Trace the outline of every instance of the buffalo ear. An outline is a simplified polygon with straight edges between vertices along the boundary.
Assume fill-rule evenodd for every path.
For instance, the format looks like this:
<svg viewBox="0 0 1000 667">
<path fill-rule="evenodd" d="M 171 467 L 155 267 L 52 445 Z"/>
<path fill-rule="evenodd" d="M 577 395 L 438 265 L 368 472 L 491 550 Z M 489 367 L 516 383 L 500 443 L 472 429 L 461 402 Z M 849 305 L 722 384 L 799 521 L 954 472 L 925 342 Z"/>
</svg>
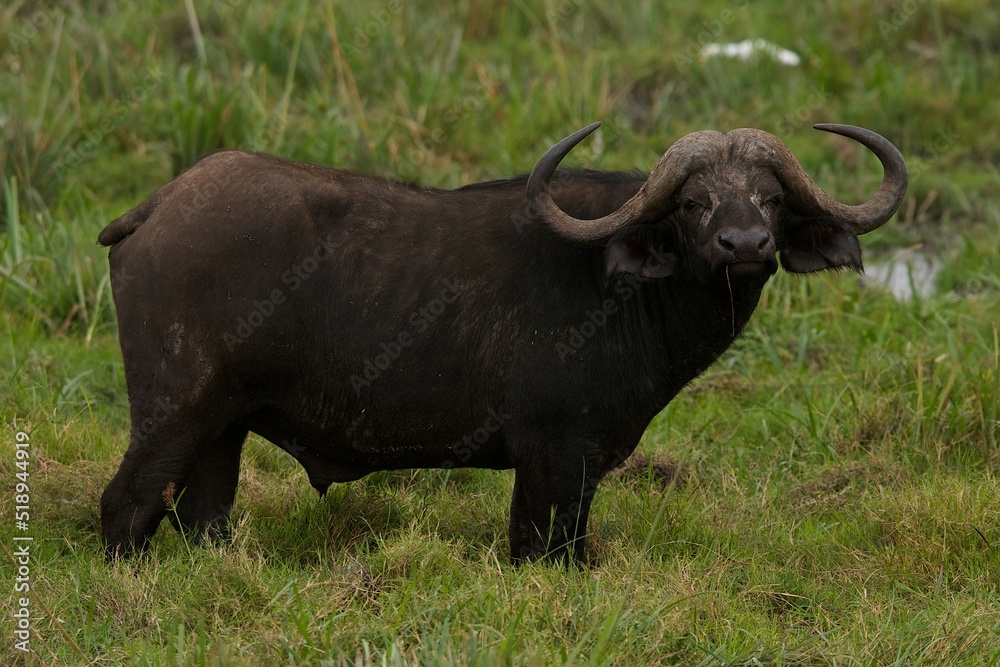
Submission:
<svg viewBox="0 0 1000 667">
<path fill-rule="evenodd" d="M 788 272 L 805 273 L 847 267 L 859 272 L 863 271 L 861 246 L 857 234 L 852 231 L 836 220 L 829 218 L 816 219 L 800 218 L 785 226 L 779 246 L 781 264 Z"/>
<path fill-rule="evenodd" d="M 605 267 L 608 277 L 617 273 L 626 273 L 649 279 L 664 278 L 673 274 L 677 264 L 677 257 L 670 249 L 671 245 L 663 233 L 648 227 L 630 227 L 612 237 L 605 250 Z"/>
</svg>

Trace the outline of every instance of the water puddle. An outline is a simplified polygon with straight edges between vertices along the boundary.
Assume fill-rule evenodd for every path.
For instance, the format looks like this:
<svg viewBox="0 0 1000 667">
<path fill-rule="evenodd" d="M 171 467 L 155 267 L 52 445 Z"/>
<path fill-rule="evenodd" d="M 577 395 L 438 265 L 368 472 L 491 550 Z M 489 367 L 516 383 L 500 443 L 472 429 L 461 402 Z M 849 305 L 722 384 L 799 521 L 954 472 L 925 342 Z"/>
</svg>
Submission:
<svg viewBox="0 0 1000 667">
<path fill-rule="evenodd" d="M 862 285 L 880 287 L 891 293 L 898 301 L 910 301 L 916 296 L 920 298 L 927 298 L 936 292 L 936 279 L 941 267 L 940 260 L 921 251 L 919 246 L 901 250 L 888 258 L 880 261 L 866 262 Z"/>
</svg>

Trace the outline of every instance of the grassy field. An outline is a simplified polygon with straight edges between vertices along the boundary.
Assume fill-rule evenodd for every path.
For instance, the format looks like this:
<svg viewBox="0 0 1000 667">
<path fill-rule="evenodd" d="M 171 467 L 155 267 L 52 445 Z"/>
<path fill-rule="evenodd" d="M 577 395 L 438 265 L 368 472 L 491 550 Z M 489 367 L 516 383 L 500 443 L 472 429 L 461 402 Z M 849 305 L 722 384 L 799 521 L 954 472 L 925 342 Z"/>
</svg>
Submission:
<svg viewBox="0 0 1000 667">
<path fill-rule="evenodd" d="M 140 3 L 14 0 L 0 8 L 0 491 L 0 542 L 12 556 L 30 535 L 30 655 L 16 650 L 18 563 L 0 553 L 0 664 L 286 665 L 1000 665 L 1000 249 L 1000 95 L 1000 6 L 969 0 L 814 3 L 799 11 L 783 3 L 707 0 L 680 8 L 648 0 L 622 7 L 585 0 L 527 2 L 197 2 L 192 15 L 181 0 Z M 606 123 L 568 162 L 606 169 L 650 168 L 674 139 L 699 128 L 760 127 L 781 136 L 816 180 L 843 200 L 860 201 L 874 191 L 882 172 L 862 149 L 809 128 L 813 122 L 849 122 L 881 132 L 901 148 L 911 169 L 910 192 L 895 220 L 864 239 L 869 261 L 890 260 L 901 248 L 924 253 L 940 264 L 933 294 L 903 301 L 849 273 L 773 278 L 743 339 L 652 422 L 638 451 L 653 462 L 608 477 L 591 514 L 592 566 L 578 571 L 549 565 L 509 566 L 505 531 L 512 472 L 426 470 L 375 474 L 317 498 L 297 464 L 273 445 L 253 438 L 245 451 L 232 545 L 192 548 L 164 523 L 146 560 L 110 565 L 100 553 L 98 499 L 127 446 L 128 412 L 105 250 L 94 245 L 98 231 L 209 150 L 240 146 L 439 188 L 526 172 L 553 142 L 594 119 Z M 705 44 L 764 38 L 800 54 L 801 63 L 700 57 Z M 16 529 L 17 432 L 28 436 L 29 529 Z"/>
</svg>

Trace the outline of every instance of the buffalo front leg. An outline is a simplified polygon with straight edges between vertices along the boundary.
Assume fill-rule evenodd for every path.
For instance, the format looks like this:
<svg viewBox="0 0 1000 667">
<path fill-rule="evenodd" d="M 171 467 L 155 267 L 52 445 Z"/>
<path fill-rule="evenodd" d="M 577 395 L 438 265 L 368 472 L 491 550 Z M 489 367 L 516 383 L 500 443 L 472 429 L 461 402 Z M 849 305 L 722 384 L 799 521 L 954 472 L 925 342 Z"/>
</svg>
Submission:
<svg viewBox="0 0 1000 667">
<path fill-rule="evenodd" d="M 593 498 L 602 475 L 597 466 L 588 465 L 580 454 L 577 461 L 552 457 L 542 461 L 528 461 L 516 468 L 509 529 L 511 560 L 514 564 L 543 558 L 569 563 L 571 557 L 575 563 L 583 563 L 589 512 Z"/>
</svg>

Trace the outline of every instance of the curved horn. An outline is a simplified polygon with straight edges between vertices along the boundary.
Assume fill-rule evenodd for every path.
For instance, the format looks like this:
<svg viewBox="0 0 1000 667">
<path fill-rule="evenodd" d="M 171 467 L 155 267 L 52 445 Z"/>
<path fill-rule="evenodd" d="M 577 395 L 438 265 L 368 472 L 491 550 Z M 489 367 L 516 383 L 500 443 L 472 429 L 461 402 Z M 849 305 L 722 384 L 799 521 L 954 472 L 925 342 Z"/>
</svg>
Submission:
<svg viewBox="0 0 1000 667">
<path fill-rule="evenodd" d="M 814 183 L 791 153 L 777 138 L 765 133 L 755 134 L 755 138 L 763 139 L 769 149 L 769 162 L 788 191 L 789 205 L 808 214 L 834 217 L 846 223 L 857 234 L 865 234 L 881 226 L 895 213 L 906 191 L 908 182 L 906 165 L 902 156 L 892 143 L 875 132 L 856 126 L 824 123 L 813 125 L 816 129 L 848 137 L 862 144 L 876 155 L 883 166 L 884 176 L 878 192 L 867 202 L 859 205 L 846 205 L 834 199 Z"/>
<path fill-rule="evenodd" d="M 669 200 L 675 189 L 685 180 L 694 159 L 707 156 L 723 136 L 716 132 L 698 132 L 687 136 L 676 142 L 664 155 L 636 194 L 616 211 L 600 218 L 589 220 L 577 219 L 562 211 L 554 201 L 550 189 L 550 181 L 559 163 L 577 144 L 599 127 L 601 123 L 593 123 L 558 142 L 537 162 L 530 174 L 527 185 L 528 207 L 558 233 L 569 240 L 588 243 L 605 239 L 620 229 L 641 219 L 649 205 Z"/>
</svg>

